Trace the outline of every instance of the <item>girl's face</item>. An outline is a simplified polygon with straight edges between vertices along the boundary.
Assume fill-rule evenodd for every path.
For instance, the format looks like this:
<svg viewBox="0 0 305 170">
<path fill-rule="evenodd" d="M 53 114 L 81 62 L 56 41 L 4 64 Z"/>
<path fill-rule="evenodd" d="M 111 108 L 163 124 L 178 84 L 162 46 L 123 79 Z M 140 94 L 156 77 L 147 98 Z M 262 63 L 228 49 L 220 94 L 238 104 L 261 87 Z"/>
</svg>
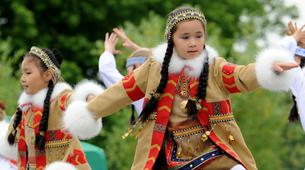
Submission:
<svg viewBox="0 0 305 170">
<path fill-rule="evenodd" d="M 23 59 L 22 66 L 22 75 L 20 79 L 21 83 L 22 86 L 27 95 L 32 95 L 36 93 L 42 89 L 48 87 L 48 82 L 51 80 L 52 76 L 51 72 L 49 70 L 45 71 L 43 71 L 41 67 L 39 67 L 38 63 L 34 57 L 26 57 Z"/>
<path fill-rule="evenodd" d="M 188 20 L 184 21 L 181 21 L 181 22 L 177 24 L 177 28 L 173 35 L 173 40 L 176 51 L 181 58 L 185 59 L 191 59 L 197 57 L 203 50 L 204 42 L 205 44 L 204 30 L 202 22 L 198 20 Z"/>
<path fill-rule="evenodd" d="M 135 64 L 130 66 L 127 68 L 128 74 L 129 74 L 135 70 L 136 69 L 140 67 L 141 65 L 141 63 L 135 63 Z"/>
</svg>

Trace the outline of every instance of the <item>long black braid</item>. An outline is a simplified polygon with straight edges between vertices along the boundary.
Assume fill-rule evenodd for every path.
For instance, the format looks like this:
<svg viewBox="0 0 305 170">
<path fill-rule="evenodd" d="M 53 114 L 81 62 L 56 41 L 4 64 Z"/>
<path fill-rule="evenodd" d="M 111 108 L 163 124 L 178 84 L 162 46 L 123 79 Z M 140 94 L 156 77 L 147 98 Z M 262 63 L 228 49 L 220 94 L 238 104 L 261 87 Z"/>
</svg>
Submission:
<svg viewBox="0 0 305 170">
<path fill-rule="evenodd" d="M 22 117 L 22 110 L 18 107 L 15 113 L 15 116 L 13 125 L 13 129 L 8 136 L 8 142 L 11 146 L 12 145 L 15 143 L 15 139 L 17 131 L 17 128 L 21 121 Z"/>
<path fill-rule="evenodd" d="M 204 61 L 203 66 L 199 79 L 199 83 L 197 91 L 197 96 L 195 100 L 193 99 L 189 99 L 186 106 L 187 110 L 187 114 L 193 118 L 197 118 L 199 108 L 197 107 L 198 103 L 201 107 L 201 105 L 200 101 L 205 99 L 206 95 L 207 85 L 209 70 L 208 57 L 208 53 L 207 51 L 203 51 L 206 53 L 206 61 Z M 205 45 L 204 48 L 203 46 L 204 50 L 205 50 Z M 196 104 L 197 102 L 197 106 Z"/>
<path fill-rule="evenodd" d="M 39 150 L 44 150 L 45 142 L 45 132 L 46 132 L 48 127 L 48 123 L 50 108 L 50 103 L 51 97 L 54 87 L 54 85 L 52 81 L 49 81 L 47 94 L 45 99 L 44 102 L 44 106 L 43 113 L 39 126 L 39 132 L 40 133 L 36 134 L 36 139 L 35 143 Z"/>
<path fill-rule="evenodd" d="M 35 143 L 38 149 L 40 150 L 44 150 L 45 144 L 45 132 L 47 131 L 48 125 L 49 116 L 50 108 L 50 102 L 52 93 L 54 88 L 54 84 L 52 80 L 53 79 L 51 79 L 48 84 L 48 89 L 46 97 L 44 100 L 43 110 L 43 114 L 39 125 L 39 132 L 40 133 L 36 134 L 36 138 Z M 60 65 L 62 61 L 60 57 L 60 55 L 59 51 L 55 50 L 52 50 L 45 48 L 43 49 L 42 49 L 50 58 L 57 68 L 58 67 L 60 70 Z"/>
<path fill-rule="evenodd" d="M 174 44 L 172 38 L 168 40 L 168 42 L 167 47 L 163 63 L 162 64 L 161 73 L 161 77 L 160 82 L 157 88 L 155 93 L 151 95 L 151 99 L 147 102 L 141 113 L 141 121 L 143 121 L 147 120 L 149 116 L 155 109 L 156 108 L 160 98 L 160 96 L 163 92 L 166 86 L 168 79 L 168 69 L 171 58 L 172 57 Z"/>
<path fill-rule="evenodd" d="M 293 95 L 292 94 L 293 105 L 290 111 L 289 117 L 288 118 L 289 122 L 294 122 L 298 120 L 299 120 L 299 116 L 298 111 L 297 104 L 295 100 L 295 96 Z M 305 59 L 303 58 L 302 58 L 300 63 L 300 67 L 303 68 L 305 64 Z"/>
</svg>

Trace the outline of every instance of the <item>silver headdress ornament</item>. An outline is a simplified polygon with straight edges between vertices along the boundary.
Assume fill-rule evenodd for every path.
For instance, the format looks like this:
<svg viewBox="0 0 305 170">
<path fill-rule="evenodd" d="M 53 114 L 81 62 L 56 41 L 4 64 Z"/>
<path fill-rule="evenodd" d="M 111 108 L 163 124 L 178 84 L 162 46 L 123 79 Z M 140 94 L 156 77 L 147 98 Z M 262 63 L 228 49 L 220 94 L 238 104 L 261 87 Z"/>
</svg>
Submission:
<svg viewBox="0 0 305 170">
<path fill-rule="evenodd" d="M 165 37 L 168 41 L 170 39 L 172 35 L 171 30 L 180 22 L 186 20 L 195 19 L 200 21 L 203 23 L 205 30 L 206 28 L 206 20 L 204 14 L 198 10 L 195 9 L 190 7 L 187 8 L 183 7 L 185 8 L 181 7 L 183 8 L 178 8 L 174 11 L 171 13 L 173 13 L 172 15 L 170 14 L 167 20 L 166 28 L 165 33 Z M 174 13 L 177 9 L 177 12 L 176 14 Z M 181 11 L 178 12 L 178 10 L 179 10 Z"/>
<path fill-rule="evenodd" d="M 62 78 L 60 69 L 54 64 L 50 58 L 47 53 L 46 53 L 40 48 L 34 46 L 32 47 L 31 48 L 29 54 L 32 54 L 40 58 L 50 71 L 51 71 L 52 75 L 52 80 L 55 85 L 57 82 L 64 81 L 64 79 Z"/>
</svg>

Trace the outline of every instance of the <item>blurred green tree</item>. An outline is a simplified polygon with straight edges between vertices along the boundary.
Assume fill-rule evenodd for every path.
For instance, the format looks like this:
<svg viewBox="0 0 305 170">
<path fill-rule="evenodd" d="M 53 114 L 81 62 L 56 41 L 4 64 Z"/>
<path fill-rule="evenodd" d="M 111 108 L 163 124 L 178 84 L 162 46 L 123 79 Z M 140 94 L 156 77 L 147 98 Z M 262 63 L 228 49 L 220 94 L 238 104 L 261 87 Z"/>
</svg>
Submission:
<svg viewBox="0 0 305 170">
<path fill-rule="evenodd" d="M 3 22 L 0 22 L 1 33 L 0 38 L 5 39 L 9 37 L 12 39 L 12 53 L 20 49 L 28 50 L 33 45 L 44 47 L 59 48 L 62 52 L 64 57 L 67 62 L 66 66 L 72 73 L 81 71 L 81 76 L 85 76 L 91 78 L 95 78 L 97 70 L 96 66 L 98 55 L 92 52 L 96 48 L 95 43 L 98 40 L 103 39 L 105 33 L 110 32 L 112 28 L 122 24 L 127 21 L 136 25 L 139 25 L 142 18 L 147 18 L 152 11 L 160 16 L 164 17 L 173 9 L 183 4 L 189 4 L 194 5 L 202 9 L 205 13 L 208 23 L 208 32 L 218 31 L 219 35 L 218 39 L 221 43 L 224 56 L 228 56 L 235 39 L 241 37 L 240 33 L 244 27 L 239 27 L 240 17 L 245 15 L 251 18 L 259 18 L 259 25 L 253 25 L 253 32 L 260 32 L 265 29 L 268 24 L 275 26 L 279 24 L 279 18 L 284 15 L 292 13 L 290 8 L 285 8 L 280 4 L 283 0 L 271 0 L 267 1 L 257 0 L 238 0 L 232 1 L 228 0 L 216 1 L 179 0 L 175 1 L 151 0 L 144 1 L 128 0 L 110 0 L 100 1 L 96 0 L 86 1 L 73 1 L 51 0 L 42 1 L 20 0 L 11 1 L 9 0 L 2 0 L 0 3 L 0 17 Z M 74 74 L 67 74 L 65 77 L 68 82 L 73 83 L 77 81 Z M 271 19 L 264 17 L 269 11 L 264 9 L 270 9 L 275 17 Z M 155 34 L 144 35 L 147 40 L 154 39 Z M 73 63 L 78 69 L 73 66 L 67 66 Z M 16 62 L 13 69 L 17 69 Z M 154 26 L 154 23 L 149 24 Z"/>
</svg>

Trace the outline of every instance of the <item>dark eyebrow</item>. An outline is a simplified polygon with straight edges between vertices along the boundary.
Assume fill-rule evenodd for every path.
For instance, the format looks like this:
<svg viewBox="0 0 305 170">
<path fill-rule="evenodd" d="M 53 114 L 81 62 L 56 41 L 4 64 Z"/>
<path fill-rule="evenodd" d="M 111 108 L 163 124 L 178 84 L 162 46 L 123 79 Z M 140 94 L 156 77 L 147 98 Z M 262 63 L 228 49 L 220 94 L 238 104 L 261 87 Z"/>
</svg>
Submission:
<svg viewBox="0 0 305 170">
<path fill-rule="evenodd" d="M 21 69 L 24 71 L 29 71 L 30 69 L 26 67 L 26 68 Z"/>
<path fill-rule="evenodd" d="M 180 35 L 185 35 L 183 36 L 188 35 L 189 35 L 189 33 L 184 33 Z"/>
</svg>

